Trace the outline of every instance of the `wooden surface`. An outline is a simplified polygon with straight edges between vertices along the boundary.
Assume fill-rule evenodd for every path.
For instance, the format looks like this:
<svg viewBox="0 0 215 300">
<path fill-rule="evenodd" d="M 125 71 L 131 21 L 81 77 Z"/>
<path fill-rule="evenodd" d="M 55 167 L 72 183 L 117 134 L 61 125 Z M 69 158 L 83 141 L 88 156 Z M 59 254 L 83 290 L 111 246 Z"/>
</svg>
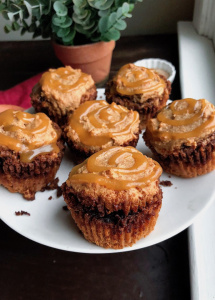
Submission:
<svg viewBox="0 0 215 300">
<path fill-rule="evenodd" d="M 101 300 L 134 300 L 138 299 L 151 300 L 182 300 L 190 299 L 188 248 L 187 230 L 168 240 L 153 246 L 139 250 L 123 253 L 100 255 L 91 255 L 67 252 L 54 249 L 33 242 L 16 233 L 0 220 L 0 300 L 38 300 L 43 299 L 60 300 Z M 51 67 L 57 67 L 61 65 L 54 55 L 51 45 L 48 41 L 40 42 L 0 42 L 0 90 L 5 90 L 26 79 Z M 176 35 L 161 35 L 159 36 L 151 36 L 122 38 L 117 43 L 114 51 L 110 77 L 124 64 L 144 58 L 162 58 L 168 60 L 174 64 L 178 73 L 178 48 Z M 177 73 L 170 99 L 176 99 L 180 98 L 179 78 Z"/>
</svg>

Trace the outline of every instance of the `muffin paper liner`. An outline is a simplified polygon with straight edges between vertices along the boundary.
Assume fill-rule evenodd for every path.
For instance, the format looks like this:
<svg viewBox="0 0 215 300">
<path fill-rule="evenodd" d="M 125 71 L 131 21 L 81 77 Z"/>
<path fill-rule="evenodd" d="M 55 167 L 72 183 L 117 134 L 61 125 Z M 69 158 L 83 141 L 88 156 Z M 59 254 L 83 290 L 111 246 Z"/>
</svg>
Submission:
<svg viewBox="0 0 215 300">
<path fill-rule="evenodd" d="M 140 212 L 136 214 L 136 218 L 126 227 L 119 228 L 118 226 L 112 223 L 107 223 L 100 219 L 94 218 L 90 216 L 90 214 L 79 211 L 75 211 L 72 207 L 69 208 L 72 216 L 77 225 L 87 240 L 100 246 L 106 248 L 121 249 L 128 246 L 131 246 L 141 238 L 146 236 L 153 230 L 157 220 L 161 206 L 161 202 L 159 202 L 150 215 L 144 216 L 144 212 Z"/>
<path fill-rule="evenodd" d="M 62 187 L 64 199 L 68 207 L 75 222 L 87 240 L 100 246 L 106 248 L 120 249 L 124 247 L 131 246 L 139 239 L 146 236 L 153 230 L 157 220 L 162 203 L 162 192 L 160 188 L 154 197 L 136 212 L 130 211 L 129 214 L 125 214 L 120 208 L 108 214 L 103 212 L 103 215 L 99 210 L 99 203 L 95 208 L 87 206 L 78 197 L 78 195 L 71 193 L 70 188 L 64 183 Z"/>
<path fill-rule="evenodd" d="M 215 168 L 215 137 L 214 139 L 215 134 L 211 134 L 210 141 L 204 146 L 200 141 L 195 149 L 190 149 L 190 147 L 185 147 L 178 150 L 178 152 L 174 151 L 174 154 L 165 157 L 158 153 L 154 148 L 150 141 L 153 137 L 148 136 L 147 131 L 146 131 L 143 136 L 146 144 L 151 150 L 154 154 L 155 158 L 166 172 L 174 175 L 186 178 L 190 178 L 206 174 L 214 170 Z"/>
</svg>

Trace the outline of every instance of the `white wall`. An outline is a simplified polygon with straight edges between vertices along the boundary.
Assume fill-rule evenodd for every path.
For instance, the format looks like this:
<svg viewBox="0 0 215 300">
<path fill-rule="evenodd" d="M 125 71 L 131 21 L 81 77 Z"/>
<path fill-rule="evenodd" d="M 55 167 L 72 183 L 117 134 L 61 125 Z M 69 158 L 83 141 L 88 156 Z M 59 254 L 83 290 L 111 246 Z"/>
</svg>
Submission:
<svg viewBox="0 0 215 300">
<path fill-rule="evenodd" d="M 143 3 L 137 3 L 133 12 L 133 17 L 127 20 L 128 27 L 121 35 L 143 35 L 147 34 L 168 33 L 172 33 L 176 32 L 176 27 L 177 21 L 182 20 L 192 20 L 194 0 L 143 0 Z M 5 34 L 3 28 L 6 22 L 1 15 L 0 17 L 0 41 L 19 40 L 26 40 L 31 39 L 32 35 L 30 34 L 26 34 L 22 36 L 17 32 L 12 32 L 8 34 Z"/>
</svg>

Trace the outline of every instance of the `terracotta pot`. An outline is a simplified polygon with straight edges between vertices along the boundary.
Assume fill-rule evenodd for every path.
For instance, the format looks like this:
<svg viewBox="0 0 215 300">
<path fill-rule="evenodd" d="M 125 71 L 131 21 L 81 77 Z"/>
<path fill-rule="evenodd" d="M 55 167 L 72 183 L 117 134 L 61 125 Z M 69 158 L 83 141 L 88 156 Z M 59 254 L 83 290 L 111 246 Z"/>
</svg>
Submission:
<svg viewBox="0 0 215 300">
<path fill-rule="evenodd" d="M 115 46 L 115 41 L 108 42 L 101 42 L 83 45 L 77 46 L 66 46 L 58 44 L 54 42 L 53 43 L 54 50 L 57 57 L 64 65 L 69 65 L 75 68 L 80 68 L 84 72 L 92 75 L 95 82 L 98 83 L 105 80 L 109 75 L 112 57 L 112 53 Z"/>
</svg>

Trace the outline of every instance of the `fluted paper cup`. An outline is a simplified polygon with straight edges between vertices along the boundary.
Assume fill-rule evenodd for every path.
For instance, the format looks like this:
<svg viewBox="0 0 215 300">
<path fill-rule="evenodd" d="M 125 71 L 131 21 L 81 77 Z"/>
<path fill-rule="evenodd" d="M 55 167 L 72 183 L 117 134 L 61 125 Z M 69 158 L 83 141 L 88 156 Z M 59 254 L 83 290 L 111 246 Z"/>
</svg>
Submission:
<svg viewBox="0 0 215 300">
<path fill-rule="evenodd" d="M 155 70 L 162 75 L 163 75 L 172 83 L 174 80 L 176 73 L 175 67 L 169 62 L 165 60 L 155 58 L 151 58 L 149 59 L 144 59 L 134 62 L 135 65 L 144 67 Z"/>
</svg>

